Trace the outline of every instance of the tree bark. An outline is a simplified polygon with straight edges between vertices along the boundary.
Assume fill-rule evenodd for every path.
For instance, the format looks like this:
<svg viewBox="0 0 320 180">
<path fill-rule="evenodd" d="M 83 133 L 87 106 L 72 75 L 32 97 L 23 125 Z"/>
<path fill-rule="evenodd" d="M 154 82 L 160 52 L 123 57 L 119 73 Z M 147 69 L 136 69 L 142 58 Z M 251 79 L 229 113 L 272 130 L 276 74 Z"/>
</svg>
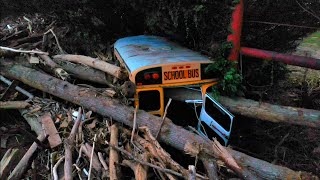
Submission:
<svg viewBox="0 0 320 180">
<path fill-rule="evenodd" d="M 19 159 L 21 158 L 20 154 L 23 154 L 20 152 L 22 151 L 17 148 L 11 148 L 7 150 L 7 151 L 3 156 L 0 163 L 0 179 L 4 179 L 8 176 L 10 172 L 13 168 L 16 163 L 18 163 Z"/>
<path fill-rule="evenodd" d="M 101 84 L 105 84 L 109 86 L 109 87 L 113 87 L 113 85 L 107 80 L 105 72 L 89 67 L 84 66 L 84 65 L 72 63 L 70 62 L 60 61 L 56 59 L 53 59 L 54 63 L 55 62 L 65 70 L 76 77 L 80 79 L 89 81 Z"/>
<path fill-rule="evenodd" d="M 266 103 L 261 103 L 253 100 L 242 98 L 238 98 L 220 97 L 219 102 L 230 111 L 233 113 L 260 120 L 269 121 L 276 123 L 286 123 L 311 127 L 316 128 L 320 128 L 320 111 L 309 109 L 300 108 L 285 106 L 277 105 Z M 201 100 L 201 93 L 196 91 L 184 88 L 170 89 L 169 88 L 165 90 L 165 95 L 175 100 L 181 101 L 190 100 Z"/>
<path fill-rule="evenodd" d="M 121 68 L 112 64 L 106 62 L 93 58 L 87 56 L 77 55 L 56 55 L 52 58 L 57 59 L 66 60 L 71 62 L 80 63 L 98 69 L 107 73 L 120 79 L 122 79 L 125 77 L 121 70 Z"/>
<path fill-rule="evenodd" d="M 119 164 L 119 156 L 118 152 L 111 147 L 110 149 L 109 158 L 109 166 L 110 178 L 111 180 L 115 180 L 119 179 L 118 177 L 117 168 Z M 118 146 L 118 140 L 119 136 L 118 127 L 114 123 L 111 127 L 110 144 L 113 146 Z"/>
<path fill-rule="evenodd" d="M 20 179 L 28 167 L 28 164 L 30 159 L 37 149 L 38 148 L 38 144 L 35 142 L 34 142 L 25 154 L 17 165 L 12 172 L 8 178 L 10 180 Z M 45 138 L 46 138 L 44 134 L 38 136 L 38 140 L 41 142 L 45 140 Z"/>
<path fill-rule="evenodd" d="M 59 134 L 51 117 L 51 113 L 46 113 L 39 119 L 41 119 L 42 127 L 46 135 L 48 135 L 48 140 L 49 144 L 52 149 L 62 144 L 62 142 L 61 138 Z"/>
<path fill-rule="evenodd" d="M 98 157 L 96 153 L 94 152 L 92 156 L 91 157 L 93 147 L 92 147 L 87 143 L 83 144 L 82 143 L 81 148 L 82 148 L 85 155 L 88 159 L 89 162 L 92 158 L 92 167 L 99 173 L 102 169 L 102 167 Z"/>
<path fill-rule="evenodd" d="M 133 121 L 134 108 L 121 104 L 118 100 L 100 96 L 96 96 L 95 92 L 86 91 L 86 89 L 79 87 L 45 74 L 39 72 L 33 69 L 24 67 L 20 65 L 6 66 L 0 66 L 1 74 L 21 81 L 30 86 L 79 105 L 105 116 L 109 117 L 116 121 L 120 122 L 132 127 Z M 228 150 L 237 161 L 238 164 L 249 169 L 260 177 L 268 177 L 268 179 L 285 179 L 290 177 L 305 178 L 309 179 L 315 176 L 312 175 L 294 171 L 290 169 L 272 164 L 246 155 L 240 152 L 229 149 Z M 202 153 L 206 155 L 212 156 L 212 143 L 208 143 L 205 139 L 174 124 L 167 118 L 166 119 L 159 135 L 159 140 L 179 150 L 183 151 L 184 147 L 187 143 L 198 144 L 203 147 Z M 163 118 L 154 116 L 144 111 L 138 111 L 137 116 L 137 127 L 144 126 L 149 127 L 152 134 L 155 135 L 160 127 Z M 249 177 L 242 177 L 247 179 Z"/>
<path fill-rule="evenodd" d="M 28 107 L 31 105 L 28 102 L 24 101 L 6 101 L 4 102 L 0 101 L 0 109 L 23 109 Z"/>
<path fill-rule="evenodd" d="M 217 165 L 214 159 L 210 158 L 212 159 L 206 158 L 201 158 L 201 162 L 202 161 L 205 168 L 208 176 L 210 180 L 219 180 L 217 169 Z"/>
<path fill-rule="evenodd" d="M 145 167 L 142 165 L 131 160 L 123 160 L 122 163 L 127 166 L 131 168 L 134 171 L 135 177 L 136 180 L 147 180 L 147 171 L 146 167 Z"/>
<path fill-rule="evenodd" d="M 80 106 L 78 110 L 78 115 L 76 120 L 73 126 L 70 134 L 68 138 L 64 140 L 65 154 L 64 172 L 65 178 L 67 180 L 71 180 L 73 179 L 72 170 L 73 159 L 72 156 L 72 152 L 74 148 L 75 144 L 75 138 L 78 131 L 78 128 L 80 124 L 82 116 L 82 109 Z"/>
</svg>

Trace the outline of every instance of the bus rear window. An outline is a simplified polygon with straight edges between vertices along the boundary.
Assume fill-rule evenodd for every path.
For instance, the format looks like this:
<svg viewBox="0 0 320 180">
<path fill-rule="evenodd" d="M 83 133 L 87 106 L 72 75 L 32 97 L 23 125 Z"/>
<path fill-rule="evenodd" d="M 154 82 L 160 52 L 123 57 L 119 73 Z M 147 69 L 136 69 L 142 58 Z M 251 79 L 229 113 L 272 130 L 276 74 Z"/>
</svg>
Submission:
<svg viewBox="0 0 320 180">
<path fill-rule="evenodd" d="M 146 111 L 156 111 L 160 109 L 160 92 L 156 90 L 151 90 L 153 91 L 141 91 L 138 93 L 139 97 L 139 109 L 142 109 Z"/>
</svg>

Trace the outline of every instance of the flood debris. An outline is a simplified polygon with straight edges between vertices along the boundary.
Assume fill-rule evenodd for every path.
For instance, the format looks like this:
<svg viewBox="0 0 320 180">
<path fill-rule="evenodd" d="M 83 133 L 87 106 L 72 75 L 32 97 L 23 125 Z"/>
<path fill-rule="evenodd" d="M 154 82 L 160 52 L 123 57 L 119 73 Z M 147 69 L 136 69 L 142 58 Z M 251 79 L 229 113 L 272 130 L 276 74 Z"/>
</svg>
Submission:
<svg viewBox="0 0 320 180">
<path fill-rule="evenodd" d="M 8 101 L 4 102 L 0 102 L 0 109 L 23 109 L 28 107 L 31 105 L 27 102 L 23 101 Z"/>
<path fill-rule="evenodd" d="M 4 88 L 0 104 L 0 109 L 18 109 L 19 113 L 33 132 L 25 133 L 32 139 L 25 153 L 16 148 L 9 148 L 1 159 L 0 178 L 17 179 L 40 176 L 33 171 L 39 169 L 36 164 L 41 162 L 41 174 L 41 178 L 54 179 L 125 179 L 133 178 L 141 180 L 148 179 L 224 179 L 235 177 L 246 179 L 319 179 L 316 175 L 270 163 L 224 146 L 217 139 L 209 139 L 175 124 L 167 117 L 167 110 L 172 107 L 170 99 L 166 106 L 164 116 L 158 117 L 132 106 L 132 99 L 136 89 L 135 85 L 126 80 L 127 76 L 120 62 L 108 61 L 87 56 L 67 54 L 59 44 L 59 36 L 49 26 L 36 34 L 26 33 L 27 29 L 16 31 L 7 31 L 1 41 L 7 41 L 8 47 L 1 47 L 0 73 Z M 44 44 L 56 44 L 56 54 L 44 52 Z M 193 163 L 183 164 L 177 160 L 176 156 L 194 159 Z M 30 57 L 36 57 L 40 63 L 29 62 Z M 171 154 L 170 147 L 176 148 L 176 154 Z M 54 36 L 54 40 L 47 39 L 50 33 Z M 0 130 L 1 135 L 10 130 Z M 17 158 L 20 154 L 24 154 L 22 159 Z M 17 81 L 22 82 L 17 86 Z M 17 49 L 23 45 L 23 49 Z M 232 104 L 229 100 L 226 104 Z M 203 163 L 204 167 L 198 166 Z"/>
</svg>

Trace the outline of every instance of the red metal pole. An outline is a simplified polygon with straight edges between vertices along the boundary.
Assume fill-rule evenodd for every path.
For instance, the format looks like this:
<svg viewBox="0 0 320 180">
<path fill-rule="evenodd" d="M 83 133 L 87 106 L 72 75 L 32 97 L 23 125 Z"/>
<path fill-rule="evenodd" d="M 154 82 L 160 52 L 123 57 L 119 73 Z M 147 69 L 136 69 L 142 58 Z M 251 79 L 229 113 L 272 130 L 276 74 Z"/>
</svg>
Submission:
<svg viewBox="0 0 320 180">
<path fill-rule="evenodd" d="M 293 55 L 284 54 L 271 51 L 269 51 L 257 49 L 245 47 L 242 47 L 240 51 L 242 55 L 258 58 L 266 60 L 272 60 L 284 63 L 286 64 L 298 66 L 305 67 L 313 69 L 320 70 L 320 59 L 319 59 L 308 57 Z"/>
<path fill-rule="evenodd" d="M 235 7 L 235 9 L 232 14 L 231 26 L 232 34 L 228 35 L 227 40 L 228 42 L 232 42 L 233 46 L 229 55 L 228 60 L 235 61 L 237 61 L 239 57 L 239 55 L 241 44 L 240 46 L 241 40 L 241 36 L 243 20 L 244 4 L 244 0 L 240 0 L 239 5 L 238 3 Z"/>
</svg>

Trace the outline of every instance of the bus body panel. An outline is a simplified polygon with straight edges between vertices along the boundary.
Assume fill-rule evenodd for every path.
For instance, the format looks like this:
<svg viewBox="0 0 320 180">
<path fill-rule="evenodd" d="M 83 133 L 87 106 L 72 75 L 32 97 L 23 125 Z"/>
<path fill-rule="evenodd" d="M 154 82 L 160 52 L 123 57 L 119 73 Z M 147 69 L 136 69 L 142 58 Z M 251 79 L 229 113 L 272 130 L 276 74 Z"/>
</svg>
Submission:
<svg viewBox="0 0 320 180">
<path fill-rule="evenodd" d="M 164 116 L 164 88 L 193 87 L 201 87 L 200 91 L 202 95 L 202 98 L 188 103 L 198 103 L 202 102 L 202 106 L 199 118 L 198 131 L 203 135 L 207 136 L 205 130 L 202 131 L 203 124 L 222 138 L 226 145 L 230 136 L 233 119 L 233 115 L 224 108 L 216 101 L 207 94 L 207 89 L 217 84 L 219 79 L 208 77 L 205 72 L 206 67 L 212 62 L 209 58 L 196 52 L 183 47 L 175 43 L 169 41 L 162 37 L 141 35 L 119 39 L 114 46 L 114 53 L 116 57 L 128 71 L 130 80 L 136 85 L 136 92 L 134 96 L 135 104 L 135 108 L 143 107 L 147 109 L 149 113 L 156 115 Z M 145 99 L 152 100 L 152 98 L 157 98 L 157 106 L 150 106 L 147 101 L 141 101 Z M 219 119 L 219 114 L 225 119 Z"/>
<path fill-rule="evenodd" d="M 209 58 L 196 52 L 183 47 L 175 43 L 169 41 L 162 37 L 141 35 L 137 36 L 123 38 L 118 40 L 114 45 L 116 58 L 123 63 L 130 74 L 129 79 L 135 83 L 135 77 L 137 73 L 148 68 L 163 67 L 163 65 L 170 66 L 175 66 L 173 65 L 182 66 L 191 66 L 203 64 L 208 64 L 213 62 Z"/>
</svg>

